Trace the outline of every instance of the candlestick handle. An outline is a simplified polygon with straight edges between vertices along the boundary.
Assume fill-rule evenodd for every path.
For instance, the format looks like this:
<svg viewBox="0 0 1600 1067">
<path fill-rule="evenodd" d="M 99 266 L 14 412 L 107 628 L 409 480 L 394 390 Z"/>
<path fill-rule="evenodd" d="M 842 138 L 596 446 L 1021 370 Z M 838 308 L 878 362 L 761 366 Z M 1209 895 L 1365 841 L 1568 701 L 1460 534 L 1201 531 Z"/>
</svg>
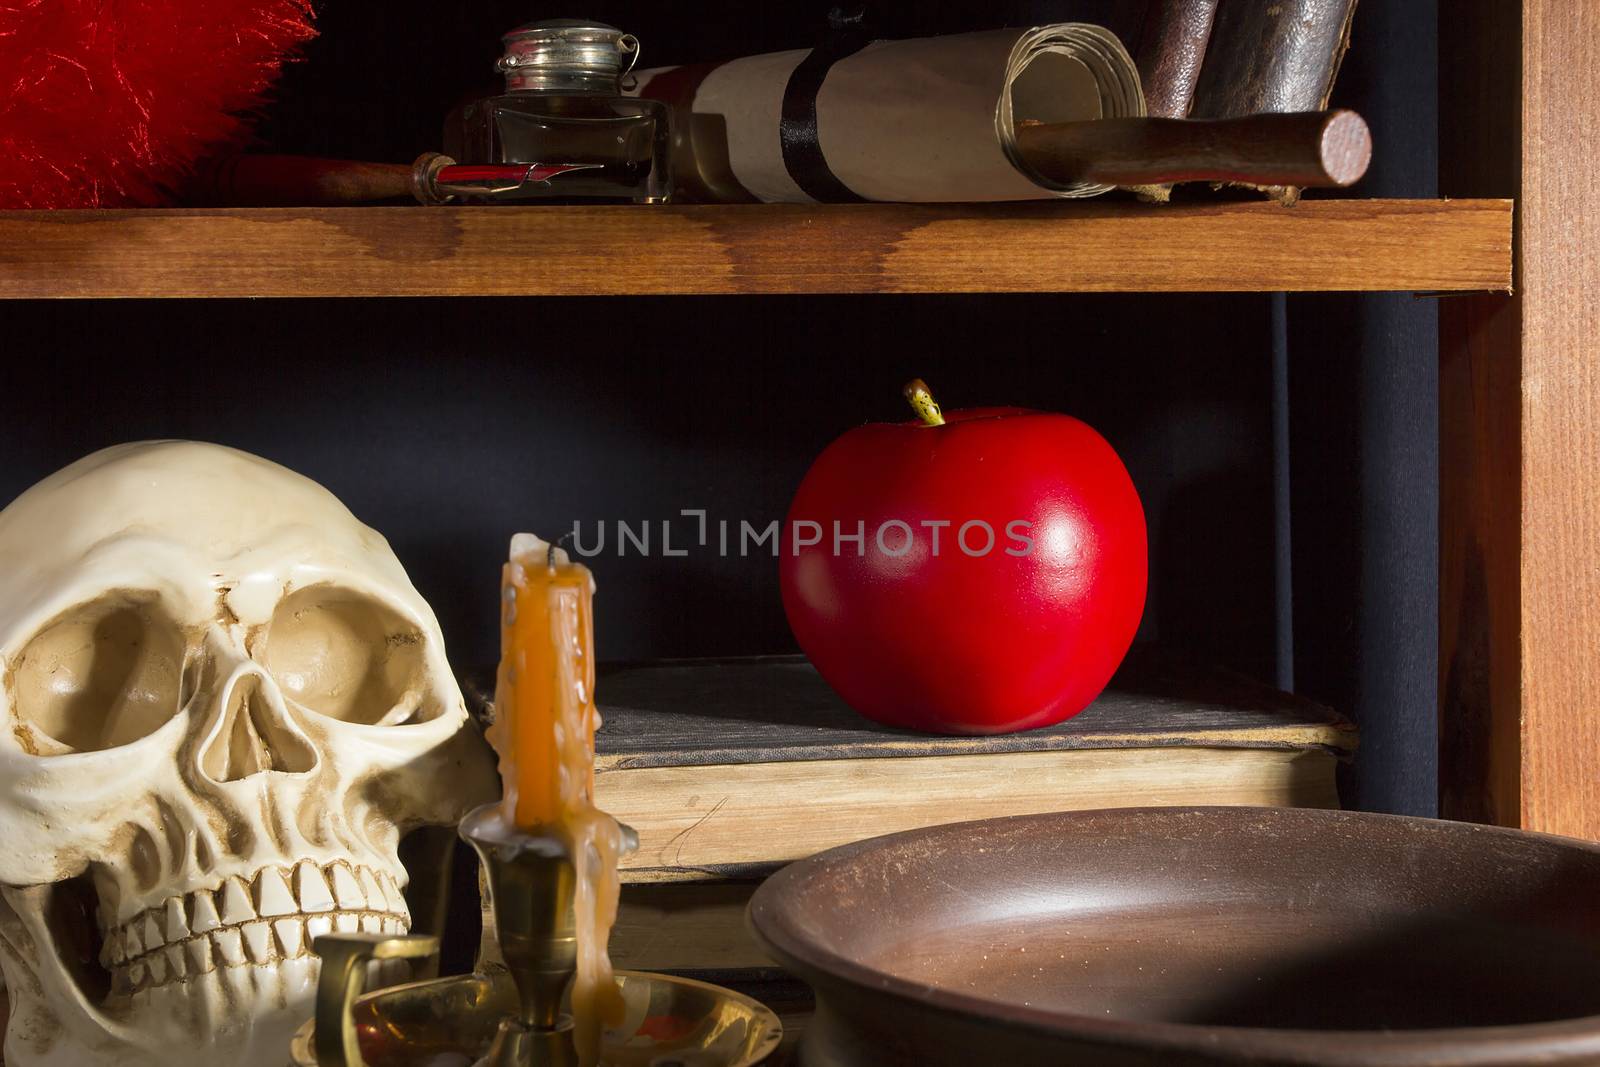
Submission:
<svg viewBox="0 0 1600 1067">
<path fill-rule="evenodd" d="M 313 940 L 312 949 L 321 959 L 321 969 L 315 1002 L 314 1048 L 319 1067 L 366 1067 L 359 1045 L 358 1031 L 352 1009 L 364 991 L 368 964 L 375 961 L 426 958 L 439 952 L 439 939 L 433 936 L 415 935 L 394 936 L 353 933 L 320 935 Z"/>
</svg>

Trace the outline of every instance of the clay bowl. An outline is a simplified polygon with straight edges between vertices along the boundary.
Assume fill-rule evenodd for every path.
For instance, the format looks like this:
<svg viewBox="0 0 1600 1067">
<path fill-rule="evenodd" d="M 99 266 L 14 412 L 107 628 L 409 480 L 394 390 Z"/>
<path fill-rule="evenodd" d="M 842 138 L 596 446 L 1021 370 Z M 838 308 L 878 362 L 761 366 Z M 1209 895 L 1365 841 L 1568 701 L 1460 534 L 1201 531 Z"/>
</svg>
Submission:
<svg viewBox="0 0 1600 1067">
<path fill-rule="evenodd" d="M 956 824 L 897 834 L 838 848 L 790 866 L 761 886 L 750 906 L 751 924 L 772 955 L 814 987 L 819 1009 L 800 1046 L 804 1065 L 928 1064 L 996 1065 L 1269 1064 L 1420 1067 L 1600 1063 L 1600 845 L 1460 823 L 1331 811 L 1230 808 L 1165 808 L 1066 813 Z"/>
</svg>

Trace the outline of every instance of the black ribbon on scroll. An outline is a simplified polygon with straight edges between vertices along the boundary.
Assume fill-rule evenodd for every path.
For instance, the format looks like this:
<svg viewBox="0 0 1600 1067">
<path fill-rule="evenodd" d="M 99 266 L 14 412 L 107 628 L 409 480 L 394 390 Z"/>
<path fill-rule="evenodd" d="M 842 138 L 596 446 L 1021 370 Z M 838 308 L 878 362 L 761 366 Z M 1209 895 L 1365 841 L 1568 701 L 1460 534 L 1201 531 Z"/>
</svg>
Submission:
<svg viewBox="0 0 1600 1067">
<path fill-rule="evenodd" d="M 872 40 L 866 25 L 864 4 L 835 7 L 829 15 L 829 28 L 823 40 L 796 67 L 786 85 L 782 106 L 780 141 L 785 167 L 798 186 L 808 195 L 821 202 L 864 202 L 831 171 L 820 147 L 818 132 L 817 97 L 821 86 L 833 64 L 863 49 Z"/>
</svg>

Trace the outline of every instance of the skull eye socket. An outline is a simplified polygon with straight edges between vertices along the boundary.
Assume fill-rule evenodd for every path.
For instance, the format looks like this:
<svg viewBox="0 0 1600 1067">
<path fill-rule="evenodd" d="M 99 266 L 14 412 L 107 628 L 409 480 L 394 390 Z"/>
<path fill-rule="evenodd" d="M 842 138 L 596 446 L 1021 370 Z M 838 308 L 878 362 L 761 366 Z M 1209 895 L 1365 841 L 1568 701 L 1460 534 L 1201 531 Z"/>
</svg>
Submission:
<svg viewBox="0 0 1600 1067">
<path fill-rule="evenodd" d="M 365 595 L 329 586 L 312 586 L 292 594 L 280 603 L 269 626 L 260 660 L 289 699 L 313 712 L 347 722 L 369 725 L 396 725 L 423 717 L 424 634 L 399 613 Z"/>
<path fill-rule="evenodd" d="M 134 742 L 154 732 L 172 718 L 181 706 L 185 642 L 178 626 L 160 610 L 153 598 L 132 594 L 116 594 L 75 608 L 54 620 L 29 641 L 16 662 L 14 677 L 15 710 L 21 721 L 56 745 L 40 746 L 79 752 L 101 751 Z"/>
</svg>

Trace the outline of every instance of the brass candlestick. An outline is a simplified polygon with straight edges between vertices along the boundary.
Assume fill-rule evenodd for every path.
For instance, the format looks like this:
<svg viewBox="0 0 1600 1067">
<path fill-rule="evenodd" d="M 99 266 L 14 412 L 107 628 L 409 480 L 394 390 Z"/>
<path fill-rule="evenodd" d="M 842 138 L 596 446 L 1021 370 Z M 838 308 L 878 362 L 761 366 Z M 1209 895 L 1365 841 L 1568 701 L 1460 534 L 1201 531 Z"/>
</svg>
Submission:
<svg viewBox="0 0 1600 1067">
<path fill-rule="evenodd" d="M 316 938 L 312 948 L 324 959 L 314 1020 L 301 1029 L 291 1047 L 293 1067 L 356 1067 L 427 1064 L 448 1053 L 473 1058 L 474 1067 L 578 1067 L 571 1018 L 562 1010 L 576 967 L 577 937 L 573 913 L 575 869 L 566 845 L 554 835 L 513 829 L 504 822 L 497 802 L 474 811 L 461 823 L 460 834 L 479 854 L 487 893 L 486 932 L 476 972 L 365 992 L 366 965 L 380 960 L 431 956 L 439 947 L 433 937 L 332 934 Z M 601 1063 L 693 1062 L 704 1067 L 750 1067 L 777 1048 L 783 1032 L 775 1014 L 752 999 L 706 983 L 666 975 L 620 971 L 616 973 L 629 1016 L 622 1033 L 604 1035 Z M 625 828 L 632 851 L 638 840 Z"/>
<path fill-rule="evenodd" d="M 555 834 L 523 831 L 508 826 L 498 804 L 489 804 L 470 813 L 461 823 L 460 836 L 474 847 L 482 863 L 501 961 L 517 990 L 519 1013 L 502 1021 L 493 1046 L 478 1067 L 510 1067 L 517 1064 L 557 1067 L 576 1065 L 571 1019 L 560 1010 L 575 973 L 577 944 L 573 907 L 576 870 L 566 842 Z M 638 838 L 627 830 L 633 850 Z"/>
</svg>

